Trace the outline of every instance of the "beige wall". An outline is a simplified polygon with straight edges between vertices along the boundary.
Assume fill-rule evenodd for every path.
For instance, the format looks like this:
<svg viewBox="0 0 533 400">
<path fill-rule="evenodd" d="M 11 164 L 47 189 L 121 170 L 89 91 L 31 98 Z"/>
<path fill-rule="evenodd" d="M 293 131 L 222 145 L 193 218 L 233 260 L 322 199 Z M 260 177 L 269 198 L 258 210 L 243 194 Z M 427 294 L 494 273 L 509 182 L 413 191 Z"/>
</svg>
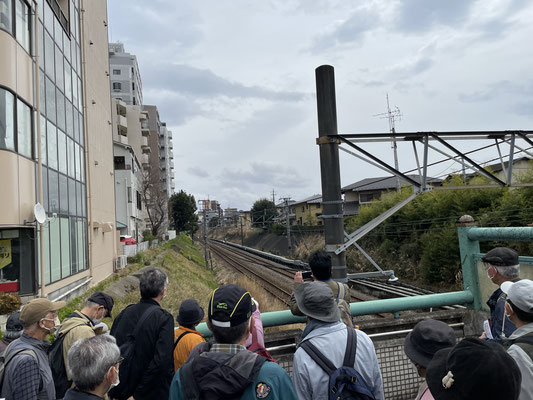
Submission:
<svg viewBox="0 0 533 400">
<path fill-rule="evenodd" d="M 82 36 L 85 62 L 84 74 L 86 118 L 86 136 L 88 197 L 87 201 L 89 222 L 89 251 L 91 271 L 93 276 L 92 286 L 112 273 L 114 260 L 116 256 L 114 181 L 111 102 L 110 93 L 108 46 L 107 15 L 107 7 L 106 0 L 81 0 L 81 9 L 86 10 L 81 14 L 84 20 L 82 24 L 83 30 Z M 91 228 L 93 221 L 102 224 L 111 224 L 111 230 L 105 233 L 103 228 L 95 229 Z"/>
<path fill-rule="evenodd" d="M 0 85 L 7 87 L 16 93 L 29 104 L 33 106 L 33 63 L 31 58 L 28 54 L 16 41 L 11 35 L 0 29 Z"/>
</svg>

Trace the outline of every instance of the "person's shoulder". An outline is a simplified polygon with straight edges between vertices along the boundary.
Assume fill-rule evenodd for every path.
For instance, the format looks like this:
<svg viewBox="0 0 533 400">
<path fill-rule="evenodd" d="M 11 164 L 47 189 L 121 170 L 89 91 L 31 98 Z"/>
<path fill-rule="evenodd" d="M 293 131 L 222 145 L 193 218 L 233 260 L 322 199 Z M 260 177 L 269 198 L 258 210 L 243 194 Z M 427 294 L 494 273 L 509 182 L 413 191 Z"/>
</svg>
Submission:
<svg viewBox="0 0 533 400">
<path fill-rule="evenodd" d="M 258 378 L 258 379 L 261 378 L 266 379 L 267 377 L 278 376 L 283 376 L 287 375 L 287 373 L 281 366 L 274 362 L 266 361 L 262 366 L 259 373 Z"/>
</svg>

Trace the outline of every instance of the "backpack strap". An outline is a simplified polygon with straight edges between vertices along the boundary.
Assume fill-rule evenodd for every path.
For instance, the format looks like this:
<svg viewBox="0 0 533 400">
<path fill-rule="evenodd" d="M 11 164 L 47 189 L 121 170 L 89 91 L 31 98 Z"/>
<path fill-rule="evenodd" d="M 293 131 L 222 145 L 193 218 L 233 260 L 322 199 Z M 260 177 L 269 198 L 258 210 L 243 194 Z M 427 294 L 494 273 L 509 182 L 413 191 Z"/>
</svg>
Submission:
<svg viewBox="0 0 533 400">
<path fill-rule="evenodd" d="M 529 336 L 520 337 L 512 341 L 512 344 L 517 344 L 521 343 L 533 345 L 533 335 L 527 335 Z"/>
<path fill-rule="evenodd" d="M 338 291 L 336 301 L 337 305 L 339 302 L 339 300 L 344 299 L 345 294 L 344 291 L 344 285 L 338 282 L 335 283 L 337 283 Z"/>
<path fill-rule="evenodd" d="M 329 376 L 337 369 L 331 362 L 328 358 L 323 355 L 309 340 L 306 340 L 302 342 L 301 341 L 300 346 Z"/>
<path fill-rule="evenodd" d="M 176 340 L 174 344 L 174 349 L 175 349 L 179 341 L 187 334 L 191 333 L 193 332 L 186 331 L 182 333 Z"/>
<path fill-rule="evenodd" d="M 343 364 L 343 366 L 353 368 L 355 363 L 357 344 L 357 334 L 353 328 L 347 327 L 347 340 L 345 354 Z"/>
<path fill-rule="evenodd" d="M 137 325 L 133 333 L 133 338 L 137 337 L 140 331 L 140 330 L 144 323 L 153 312 L 159 307 L 155 305 L 151 305 L 148 309 L 146 309 L 137 323 Z"/>
</svg>

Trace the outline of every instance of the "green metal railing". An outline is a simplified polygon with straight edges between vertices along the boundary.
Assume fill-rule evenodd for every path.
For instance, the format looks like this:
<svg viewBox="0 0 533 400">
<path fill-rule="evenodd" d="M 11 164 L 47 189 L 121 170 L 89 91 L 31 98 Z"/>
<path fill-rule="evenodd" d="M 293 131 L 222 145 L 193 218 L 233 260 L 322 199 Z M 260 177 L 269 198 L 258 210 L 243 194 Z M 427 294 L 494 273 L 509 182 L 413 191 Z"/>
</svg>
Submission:
<svg viewBox="0 0 533 400">
<path fill-rule="evenodd" d="M 480 257 L 479 240 L 533 241 L 533 227 L 491 228 L 480 228 L 475 226 L 471 218 L 464 222 L 458 224 L 458 231 L 463 277 L 464 290 L 460 291 L 416 296 L 351 303 L 350 308 L 353 316 L 381 313 L 392 313 L 405 310 L 429 308 L 463 304 L 475 310 L 481 309 L 481 296 L 476 264 Z M 278 326 L 306 322 L 306 318 L 295 316 L 288 310 L 261 313 L 261 317 L 264 327 Z M 205 336 L 210 336 L 211 332 L 203 322 L 196 328 Z M 532 258 L 526 257 L 520 257 L 527 263 Z"/>
</svg>

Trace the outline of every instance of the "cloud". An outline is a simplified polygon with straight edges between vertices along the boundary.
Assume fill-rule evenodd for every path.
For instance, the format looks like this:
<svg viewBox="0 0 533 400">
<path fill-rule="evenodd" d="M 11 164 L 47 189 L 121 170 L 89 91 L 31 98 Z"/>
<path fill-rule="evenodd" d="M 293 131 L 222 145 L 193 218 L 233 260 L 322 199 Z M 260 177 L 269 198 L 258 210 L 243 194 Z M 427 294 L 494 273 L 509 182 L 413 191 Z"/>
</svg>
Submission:
<svg viewBox="0 0 533 400">
<path fill-rule="evenodd" d="M 465 23 L 468 19 L 469 13 L 472 7 L 475 2 L 462 0 L 436 0 L 432 1 L 422 0 L 404 0 L 398 3 L 397 14 L 395 20 L 395 28 L 406 33 L 418 33 L 427 32 L 436 25 L 441 25 L 453 27 L 459 26 Z"/>
<path fill-rule="evenodd" d="M 197 167 L 191 167 L 187 169 L 187 172 L 191 175 L 201 178 L 205 178 L 209 177 L 209 173 L 201 168 Z"/>
<path fill-rule="evenodd" d="M 232 169 L 224 168 L 219 177 L 222 184 L 228 188 L 248 188 L 254 186 L 259 186 L 274 187 L 284 189 L 291 189 L 305 187 L 308 183 L 306 178 L 299 175 L 295 170 L 276 163 L 260 162 L 251 162 L 247 169 Z"/>
<path fill-rule="evenodd" d="M 168 91 L 178 93 L 206 98 L 211 98 L 214 96 L 224 96 L 232 98 L 260 98 L 269 100 L 284 101 L 298 101 L 305 97 L 303 93 L 298 92 L 278 91 L 258 86 L 250 86 L 229 80 L 217 75 L 212 70 L 198 68 L 183 64 L 160 63 L 156 65 L 152 65 L 143 72 L 143 79 L 149 87 Z"/>
<path fill-rule="evenodd" d="M 367 32 L 379 26 L 380 18 L 378 13 L 374 8 L 363 7 L 354 11 L 348 19 L 336 22 L 328 31 L 316 37 L 310 49 L 311 53 L 318 53 L 333 47 L 341 45 L 348 45 L 361 44 Z"/>
</svg>

